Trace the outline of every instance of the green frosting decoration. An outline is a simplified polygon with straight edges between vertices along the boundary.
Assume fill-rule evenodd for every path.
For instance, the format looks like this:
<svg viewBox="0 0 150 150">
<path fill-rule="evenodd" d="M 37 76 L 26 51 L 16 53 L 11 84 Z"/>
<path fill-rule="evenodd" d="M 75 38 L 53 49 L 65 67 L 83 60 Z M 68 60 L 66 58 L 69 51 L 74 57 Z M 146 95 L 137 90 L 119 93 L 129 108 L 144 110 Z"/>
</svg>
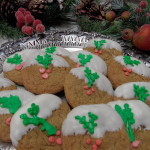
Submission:
<svg viewBox="0 0 150 150">
<path fill-rule="evenodd" d="M 1 97 L 0 100 L 0 107 L 4 108 L 8 108 L 10 113 L 12 114 L 16 113 L 16 112 L 22 105 L 22 104 L 19 97 L 17 96 L 10 95 L 10 97 Z"/>
<path fill-rule="evenodd" d="M 92 86 L 95 81 L 95 80 L 99 78 L 99 75 L 96 73 L 92 73 L 90 69 L 87 67 L 86 67 L 84 71 L 85 73 L 86 78 L 87 76 L 88 82 L 88 87 L 92 87 Z"/>
<path fill-rule="evenodd" d="M 87 129 L 89 133 L 93 134 L 94 133 L 94 129 L 97 125 L 97 123 L 95 123 L 95 120 L 99 119 L 98 118 L 98 116 L 90 112 L 88 112 L 88 115 L 90 119 L 88 120 L 90 121 L 86 121 L 86 116 L 81 116 L 83 117 L 77 116 L 75 116 L 75 119 L 80 121 L 78 122 L 81 124 L 83 124 L 83 128 Z"/>
<path fill-rule="evenodd" d="M 91 61 L 90 60 L 94 57 L 91 55 L 85 55 L 81 53 L 80 54 L 79 52 L 78 57 L 80 60 L 78 61 L 82 64 L 80 65 L 83 66 L 87 63 Z"/>
<path fill-rule="evenodd" d="M 43 55 L 45 56 L 40 56 L 39 54 L 35 60 L 37 60 L 39 64 L 42 64 L 47 70 L 49 66 L 51 63 L 52 65 L 52 60 L 53 60 L 52 56 L 48 54 Z"/>
<path fill-rule="evenodd" d="M 135 96 L 139 98 L 138 99 L 144 102 L 145 102 L 146 99 L 149 95 L 150 97 L 150 94 L 148 94 L 149 92 L 144 86 L 140 87 L 139 85 L 133 84 Z"/>
<path fill-rule="evenodd" d="M 28 108 L 27 112 L 28 110 L 28 113 L 33 117 L 31 118 L 26 115 L 28 114 L 22 114 L 21 113 L 20 118 L 23 119 L 23 124 L 26 126 L 30 124 L 36 125 L 34 126 L 42 125 L 41 130 L 42 131 L 46 131 L 46 132 L 48 136 L 53 135 L 55 135 L 57 131 L 57 129 L 46 121 L 46 120 L 37 116 L 37 113 L 38 115 L 40 109 L 39 106 L 34 103 L 32 103 L 30 108 Z"/>
<path fill-rule="evenodd" d="M 98 50 L 101 50 L 102 46 L 106 43 L 106 40 L 96 41 L 95 39 L 94 44 Z"/>
<path fill-rule="evenodd" d="M 56 47 L 51 47 L 44 49 L 46 50 L 46 54 L 47 53 L 53 54 L 56 50 Z"/>
<path fill-rule="evenodd" d="M 134 66 L 134 65 L 138 66 L 140 63 L 140 61 L 135 60 L 131 60 L 131 56 L 123 56 L 124 62 L 127 66 L 128 65 Z"/>
<path fill-rule="evenodd" d="M 21 55 L 16 54 L 12 57 L 14 58 L 7 58 L 7 63 L 16 64 L 17 65 L 21 64 L 22 60 L 23 61 L 21 57 Z"/>
<path fill-rule="evenodd" d="M 127 104 L 124 104 L 124 109 L 122 109 L 119 105 L 115 105 L 115 109 L 121 117 L 123 121 L 126 128 L 126 130 L 130 139 L 130 142 L 133 142 L 135 139 L 134 132 L 133 134 L 132 126 L 135 122 L 134 115 L 132 112 L 131 107 L 130 109 L 129 104 L 125 103 Z"/>
</svg>

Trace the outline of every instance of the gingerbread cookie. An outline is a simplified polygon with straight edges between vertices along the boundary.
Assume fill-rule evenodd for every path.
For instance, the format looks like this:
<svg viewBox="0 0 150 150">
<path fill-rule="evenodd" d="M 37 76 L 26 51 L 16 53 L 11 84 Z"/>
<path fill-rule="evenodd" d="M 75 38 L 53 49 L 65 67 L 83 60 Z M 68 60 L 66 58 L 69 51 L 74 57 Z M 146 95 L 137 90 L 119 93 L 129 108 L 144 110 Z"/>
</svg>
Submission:
<svg viewBox="0 0 150 150">
<path fill-rule="evenodd" d="M 23 68 L 21 74 L 22 72 L 23 83 L 24 87 L 33 93 L 37 94 L 48 93 L 55 93 L 59 92 L 63 90 L 63 86 L 66 75 L 69 71 L 70 70 L 69 65 L 62 57 L 55 55 L 51 55 L 46 53 L 42 51 L 32 51 L 32 55 L 31 55 L 26 63 Z"/>
<path fill-rule="evenodd" d="M 10 140 L 10 124 L 11 118 L 18 110 L 21 107 L 31 100 L 34 96 L 33 94 L 25 90 L 21 89 L 16 89 L 18 90 L 14 90 L 2 91 L 0 93 L 0 140 L 7 142 L 11 141 Z"/>
<path fill-rule="evenodd" d="M 113 100 L 113 94 L 114 92 L 111 84 L 109 80 L 102 74 L 94 71 L 90 68 L 86 67 L 79 67 L 81 68 L 77 68 L 71 69 L 70 73 L 66 76 L 66 79 L 64 85 L 64 89 L 66 98 L 69 104 L 73 107 L 75 107 L 84 104 L 91 104 L 106 103 Z"/>
<path fill-rule="evenodd" d="M 72 149 L 75 150 L 79 149 L 90 150 L 110 150 L 108 149 L 117 150 L 130 150 L 135 148 L 135 146 L 138 150 L 145 149 L 149 143 L 150 123 L 150 108 L 144 103 L 140 101 L 132 100 L 134 101 L 125 101 L 121 102 L 117 101 L 111 102 L 107 104 L 83 105 L 77 107 L 72 110 L 67 116 L 63 123 L 62 127 L 63 143 L 62 145 L 63 149 L 68 150 Z M 145 130 L 140 130 L 141 126 L 145 126 Z"/>
<path fill-rule="evenodd" d="M 108 64 L 110 59 L 111 59 L 115 56 L 118 56 L 123 55 L 123 52 L 120 44 L 112 40 L 99 38 L 96 38 L 91 40 L 86 44 L 84 49 L 99 56 Z"/>
<path fill-rule="evenodd" d="M 35 150 L 40 149 L 38 150 L 46 149 L 57 150 L 61 150 L 62 139 L 61 138 L 61 127 L 63 122 L 70 110 L 67 104 L 58 97 L 54 95 L 50 94 L 44 94 L 37 96 L 35 100 L 31 102 L 30 102 L 19 110 L 13 117 L 11 123 L 10 138 L 11 136 L 12 143 L 16 148 L 18 150 L 26 150 L 30 149 Z"/>
<path fill-rule="evenodd" d="M 150 68 L 147 67 L 144 63 L 137 59 L 133 57 L 129 56 L 118 56 L 111 60 L 110 59 L 110 63 L 108 67 L 108 77 L 112 84 L 114 88 L 115 88 L 125 83 L 132 82 L 150 82 Z"/>
</svg>

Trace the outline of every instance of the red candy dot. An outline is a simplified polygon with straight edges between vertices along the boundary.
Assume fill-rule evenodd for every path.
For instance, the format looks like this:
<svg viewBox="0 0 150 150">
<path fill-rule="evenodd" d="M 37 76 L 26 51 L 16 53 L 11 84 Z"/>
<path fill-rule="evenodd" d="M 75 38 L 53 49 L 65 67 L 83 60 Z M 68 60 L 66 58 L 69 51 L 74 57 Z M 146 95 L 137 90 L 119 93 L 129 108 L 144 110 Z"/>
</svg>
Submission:
<svg viewBox="0 0 150 150">
<path fill-rule="evenodd" d="M 99 52 L 98 49 L 95 49 L 94 52 L 97 53 Z"/>
<path fill-rule="evenodd" d="M 91 89 L 90 91 L 89 89 L 86 93 L 87 95 L 91 95 L 92 93 Z"/>
<path fill-rule="evenodd" d="M 132 71 L 132 69 L 129 69 L 128 72 L 131 73 Z"/>
<path fill-rule="evenodd" d="M 62 139 L 60 138 L 59 137 L 56 141 L 57 144 L 61 145 L 62 143 Z"/>
<path fill-rule="evenodd" d="M 45 79 L 49 78 L 48 77 L 48 75 L 49 74 L 46 73 L 42 74 L 42 78 Z"/>
<path fill-rule="evenodd" d="M 102 143 L 102 141 L 100 140 L 96 140 L 95 144 L 98 146 L 100 146 Z"/>
<path fill-rule="evenodd" d="M 102 54 L 104 52 L 101 50 L 100 49 L 99 54 Z"/>
<path fill-rule="evenodd" d="M 97 150 L 98 148 L 96 144 L 93 144 L 92 146 L 92 150 Z"/>
<path fill-rule="evenodd" d="M 129 72 L 125 72 L 125 75 L 128 76 L 129 74 Z"/>
<path fill-rule="evenodd" d="M 141 142 L 137 140 L 133 142 L 132 141 L 131 146 L 132 148 L 136 148 L 139 147 L 140 143 Z"/>
<path fill-rule="evenodd" d="M 52 143 L 56 142 L 55 141 L 55 138 L 52 136 L 49 137 L 49 142 Z"/>
<path fill-rule="evenodd" d="M 95 89 L 93 88 L 90 89 L 92 90 L 90 91 L 95 92 Z"/>
<path fill-rule="evenodd" d="M 57 136 L 61 135 L 61 131 L 59 129 L 56 134 Z"/>
<path fill-rule="evenodd" d="M 92 140 L 91 139 L 87 139 L 86 142 L 87 144 L 91 144 Z"/>
<path fill-rule="evenodd" d="M 22 69 L 22 65 L 17 65 L 19 66 L 15 66 L 15 69 L 19 71 L 20 70 Z"/>
<path fill-rule="evenodd" d="M 76 64 L 77 69 L 79 67 L 81 66 L 78 64 Z"/>
<path fill-rule="evenodd" d="M 6 119 L 6 124 L 9 125 L 10 125 L 11 119 L 11 117 Z"/>
<path fill-rule="evenodd" d="M 45 73 L 46 69 L 44 68 L 40 68 L 39 71 L 41 74 Z"/>
<path fill-rule="evenodd" d="M 51 70 L 49 69 L 46 70 L 47 73 L 51 73 Z"/>
<path fill-rule="evenodd" d="M 127 70 L 126 66 L 125 68 L 124 66 L 123 71 L 126 72 Z"/>
<path fill-rule="evenodd" d="M 90 88 L 86 85 L 84 85 L 84 89 L 86 90 Z"/>
</svg>

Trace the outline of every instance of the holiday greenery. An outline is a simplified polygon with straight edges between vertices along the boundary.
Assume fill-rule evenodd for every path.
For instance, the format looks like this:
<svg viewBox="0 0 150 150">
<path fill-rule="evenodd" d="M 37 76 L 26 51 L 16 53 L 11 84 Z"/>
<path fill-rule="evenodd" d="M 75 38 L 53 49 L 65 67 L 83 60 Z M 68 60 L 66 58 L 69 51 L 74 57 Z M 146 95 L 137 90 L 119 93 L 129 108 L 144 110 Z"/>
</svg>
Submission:
<svg viewBox="0 0 150 150">
<path fill-rule="evenodd" d="M 128 65 L 134 66 L 134 65 L 138 66 L 140 63 L 140 62 L 136 60 L 132 60 L 131 57 L 132 56 L 123 56 L 124 62 L 127 66 Z"/>
<path fill-rule="evenodd" d="M 95 81 L 95 80 L 99 78 L 99 75 L 96 73 L 92 73 L 92 72 L 87 66 L 84 71 L 85 73 L 85 75 L 88 80 L 88 87 L 92 87 L 92 86 Z"/>
<path fill-rule="evenodd" d="M 101 50 L 102 46 L 106 43 L 106 40 L 96 41 L 95 39 L 94 44 L 98 50 Z"/>
<path fill-rule="evenodd" d="M 21 57 L 21 55 L 15 54 L 12 58 L 8 58 L 7 61 L 7 63 L 16 64 L 17 65 L 21 64 L 22 60 L 23 61 Z"/>
<path fill-rule="evenodd" d="M 135 96 L 139 98 L 138 99 L 144 102 L 145 102 L 146 99 L 149 95 L 150 97 L 149 91 L 143 86 L 139 87 L 141 86 L 135 84 L 133 85 Z"/>
<path fill-rule="evenodd" d="M 32 118 L 28 117 L 28 115 L 26 114 L 22 114 L 21 113 L 20 118 L 23 119 L 23 124 L 26 126 L 30 124 L 36 125 L 34 126 L 42 125 L 41 129 L 42 131 L 46 131 L 47 135 L 55 135 L 57 131 L 57 130 L 54 126 L 50 124 L 44 119 L 37 116 L 40 110 L 39 106 L 34 103 L 32 103 L 30 108 L 27 109 L 29 110 L 27 110 L 29 114 L 30 114 Z"/>
<path fill-rule="evenodd" d="M 45 52 L 48 53 L 52 54 L 56 51 L 56 47 L 49 47 L 45 49 Z"/>
<path fill-rule="evenodd" d="M 88 117 L 90 118 L 88 122 L 86 119 L 86 116 L 81 116 L 83 117 L 77 116 L 75 116 L 75 119 L 80 121 L 78 122 L 81 124 L 83 124 L 83 128 L 87 129 L 89 133 L 93 134 L 94 133 L 94 129 L 97 125 L 97 123 L 95 123 L 95 120 L 99 119 L 98 118 L 98 116 L 90 112 L 88 112 Z"/>
<path fill-rule="evenodd" d="M 135 122 L 134 115 L 132 112 L 131 107 L 130 109 L 129 104 L 125 103 L 127 104 L 124 104 L 124 109 L 120 108 L 122 107 L 118 105 L 115 105 L 115 109 L 121 117 L 123 121 L 126 128 L 126 130 L 130 139 L 130 142 L 133 142 L 135 139 L 134 132 L 133 134 L 132 126 Z"/>
<path fill-rule="evenodd" d="M 17 96 L 10 95 L 10 97 L 0 97 L 0 107 L 5 108 L 7 108 L 11 114 L 13 114 L 20 108 L 22 104 L 19 97 Z"/>
<path fill-rule="evenodd" d="M 85 55 L 81 53 L 78 54 L 79 61 L 81 65 L 82 66 L 83 66 L 87 63 L 91 61 L 90 60 L 94 57 L 91 55 Z"/>
</svg>

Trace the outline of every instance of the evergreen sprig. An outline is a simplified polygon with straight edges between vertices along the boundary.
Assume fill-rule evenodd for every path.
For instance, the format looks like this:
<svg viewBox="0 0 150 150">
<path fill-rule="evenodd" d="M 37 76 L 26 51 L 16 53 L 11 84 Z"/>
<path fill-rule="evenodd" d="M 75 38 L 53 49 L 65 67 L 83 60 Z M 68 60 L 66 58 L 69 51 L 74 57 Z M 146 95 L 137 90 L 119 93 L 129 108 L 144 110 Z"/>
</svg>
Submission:
<svg viewBox="0 0 150 150">
<path fill-rule="evenodd" d="M 124 62 L 127 66 L 128 65 L 134 66 L 134 65 L 138 66 L 140 63 L 140 61 L 134 60 L 131 59 L 131 56 L 123 56 Z"/>
<path fill-rule="evenodd" d="M 21 64 L 22 60 L 23 61 L 21 57 L 21 55 L 15 54 L 12 58 L 8 58 L 7 61 L 7 63 L 16 64 L 17 65 Z"/>
<path fill-rule="evenodd" d="M 93 134 L 94 133 L 94 129 L 97 125 L 97 123 L 95 123 L 95 120 L 99 119 L 98 118 L 98 116 L 90 112 L 88 112 L 88 117 L 90 118 L 89 121 L 86 121 L 86 116 L 81 116 L 83 117 L 78 116 L 75 116 L 75 119 L 80 121 L 78 122 L 81 124 L 83 124 L 83 128 L 87 129 L 89 133 Z"/>
<path fill-rule="evenodd" d="M 52 54 L 56 51 L 56 47 L 49 47 L 45 49 L 45 52 L 48 53 Z"/>
<path fill-rule="evenodd" d="M 39 106 L 34 103 L 32 103 L 30 108 L 28 108 L 27 112 L 28 110 L 28 113 L 33 117 L 31 118 L 26 115 L 28 114 L 22 114 L 21 113 L 20 118 L 23 119 L 23 124 L 26 126 L 30 124 L 32 124 L 36 126 L 41 125 L 42 125 L 41 130 L 42 131 L 46 131 L 47 135 L 55 135 L 57 131 L 57 130 L 54 126 L 50 124 L 44 119 L 37 116 L 39 112 L 40 109 Z"/>
<path fill-rule="evenodd" d="M 101 50 L 102 46 L 106 43 L 106 40 L 103 40 L 97 41 L 95 39 L 94 44 L 98 50 Z"/>
<path fill-rule="evenodd" d="M 91 61 L 90 60 L 94 57 L 91 55 L 85 55 L 81 53 L 80 54 L 79 52 L 78 57 L 80 60 L 78 61 L 82 64 L 80 65 L 83 66 L 87 63 Z"/>
</svg>

